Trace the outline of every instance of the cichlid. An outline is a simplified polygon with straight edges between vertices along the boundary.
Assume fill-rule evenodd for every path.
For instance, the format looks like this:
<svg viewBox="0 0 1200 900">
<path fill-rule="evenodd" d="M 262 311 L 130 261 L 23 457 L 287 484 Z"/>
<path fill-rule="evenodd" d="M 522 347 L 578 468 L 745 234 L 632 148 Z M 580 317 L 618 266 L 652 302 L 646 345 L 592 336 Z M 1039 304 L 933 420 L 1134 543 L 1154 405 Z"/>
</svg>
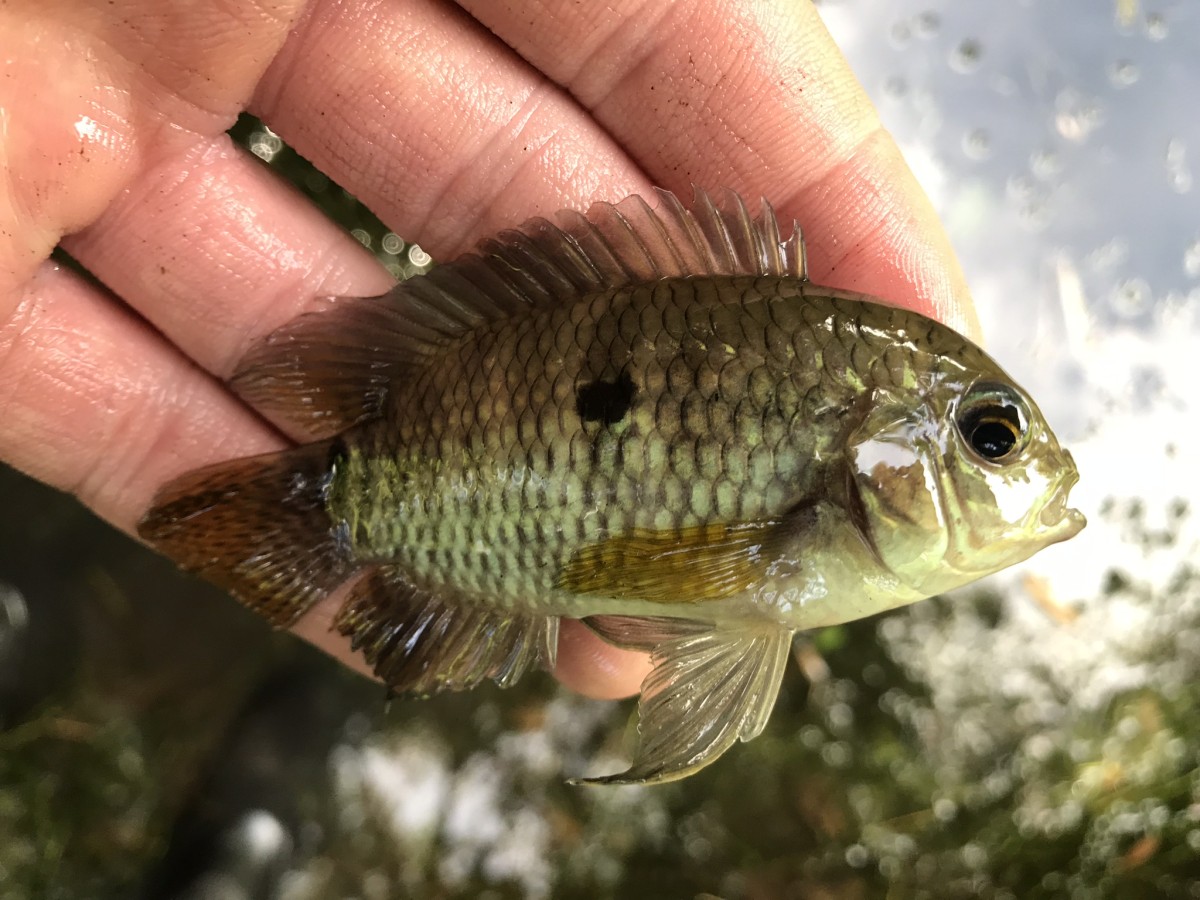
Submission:
<svg viewBox="0 0 1200 900">
<path fill-rule="evenodd" d="M 641 688 L 638 748 L 631 769 L 594 783 L 664 782 L 698 771 L 731 746 L 760 734 L 773 707 L 793 634 L 894 608 L 972 581 L 1078 533 L 1085 519 L 1066 502 L 1078 472 L 1030 398 L 979 347 L 935 320 L 873 298 L 810 283 L 799 229 L 785 239 L 767 202 L 757 220 L 732 192 L 718 202 L 699 191 L 691 209 L 661 190 L 656 211 L 639 197 L 529 222 L 378 298 L 338 298 L 270 334 L 246 355 L 230 383 L 249 404 L 305 433 L 312 443 L 271 455 L 228 462 L 184 475 L 164 488 L 139 527 L 143 537 L 187 569 L 200 573 L 282 628 L 347 580 L 355 582 L 335 622 L 389 687 L 423 694 L 469 688 L 488 678 L 507 687 L 532 665 L 553 666 L 560 617 L 578 618 L 615 645 L 649 651 L 654 667 Z"/>
</svg>

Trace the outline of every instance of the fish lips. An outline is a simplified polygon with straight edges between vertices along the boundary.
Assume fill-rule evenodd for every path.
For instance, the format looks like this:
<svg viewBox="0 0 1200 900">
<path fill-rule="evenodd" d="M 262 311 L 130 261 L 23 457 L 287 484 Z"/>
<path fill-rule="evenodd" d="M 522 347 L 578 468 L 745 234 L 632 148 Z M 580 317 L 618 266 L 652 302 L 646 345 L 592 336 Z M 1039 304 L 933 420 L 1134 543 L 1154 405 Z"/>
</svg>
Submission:
<svg viewBox="0 0 1200 900">
<path fill-rule="evenodd" d="M 1049 543 L 1058 543 L 1072 538 L 1085 528 L 1088 521 L 1080 510 L 1066 506 L 1070 491 L 1079 482 L 1079 475 L 1069 454 L 1064 451 L 1069 467 L 1064 473 L 1057 486 L 1053 498 L 1042 508 L 1037 520 L 1047 531 Z"/>
</svg>

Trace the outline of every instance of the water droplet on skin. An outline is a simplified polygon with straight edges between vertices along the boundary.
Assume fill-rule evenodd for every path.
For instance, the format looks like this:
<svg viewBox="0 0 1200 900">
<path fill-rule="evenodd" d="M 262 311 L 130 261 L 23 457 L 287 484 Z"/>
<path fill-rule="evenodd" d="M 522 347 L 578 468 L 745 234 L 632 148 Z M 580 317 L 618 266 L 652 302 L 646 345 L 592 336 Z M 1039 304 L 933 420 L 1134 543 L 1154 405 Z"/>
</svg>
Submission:
<svg viewBox="0 0 1200 900">
<path fill-rule="evenodd" d="M 1168 29 L 1164 17 L 1158 13 L 1151 13 L 1146 16 L 1145 23 L 1146 36 L 1153 41 L 1161 41 L 1168 35 Z"/>
<path fill-rule="evenodd" d="M 935 36 L 940 30 L 940 17 L 936 12 L 930 11 L 926 11 L 919 14 L 914 18 L 912 28 L 913 32 L 918 38 L 925 39 L 929 39 Z"/>
<path fill-rule="evenodd" d="M 957 72 L 964 74 L 968 74 L 978 69 L 982 57 L 983 49 L 981 43 L 974 39 L 964 39 L 951 51 L 949 62 L 952 69 Z"/>
<path fill-rule="evenodd" d="M 1128 60 L 1119 60 L 1110 64 L 1107 69 L 1108 78 L 1113 87 L 1120 89 L 1130 86 L 1137 82 L 1140 75 L 1137 65 Z"/>
<path fill-rule="evenodd" d="M 1126 318 L 1133 318 L 1139 316 L 1149 308 L 1152 297 L 1150 288 L 1146 281 L 1140 278 L 1130 278 L 1119 283 L 1114 290 L 1111 299 L 1112 307 L 1117 314 Z"/>
<path fill-rule="evenodd" d="M 991 155 L 991 146 L 990 137 L 987 131 L 981 128 L 969 130 L 963 137 L 962 146 L 964 154 L 971 160 L 985 160 Z"/>
<path fill-rule="evenodd" d="M 1200 237 L 1190 243 L 1185 249 L 1183 262 L 1185 271 L 1191 278 L 1200 278 Z"/>
</svg>

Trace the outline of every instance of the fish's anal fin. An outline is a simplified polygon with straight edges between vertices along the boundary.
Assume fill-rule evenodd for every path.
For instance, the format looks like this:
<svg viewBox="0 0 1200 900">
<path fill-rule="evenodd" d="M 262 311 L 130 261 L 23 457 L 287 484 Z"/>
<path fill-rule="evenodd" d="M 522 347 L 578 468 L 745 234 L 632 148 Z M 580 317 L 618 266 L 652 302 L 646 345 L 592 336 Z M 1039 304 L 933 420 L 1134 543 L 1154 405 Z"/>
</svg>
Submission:
<svg viewBox="0 0 1200 900">
<path fill-rule="evenodd" d="M 577 593 L 671 604 L 701 603 L 736 596 L 761 582 L 770 564 L 779 556 L 782 541 L 792 531 L 787 517 L 756 522 L 727 524 L 718 523 L 664 530 L 637 529 L 579 548 L 564 565 L 559 577 L 559 587 Z"/>
<path fill-rule="evenodd" d="M 281 628 L 293 624 L 305 611 L 349 577 L 354 567 L 338 540 L 324 504 L 330 466 L 331 445 L 324 443 L 219 464 L 187 473 L 162 487 L 138 527 L 139 535 L 186 570 L 197 573 L 233 594 L 240 602 Z"/>
<path fill-rule="evenodd" d="M 602 616 L 584 620 L 601 635 L 625 636 L 624 646 L 640 646 L 656 637 L 661 638 L 651 653 L 653 668 L 643 683 L 638 706 L 638 746 L 630 769 L 618 774 L 573 780 L 576 784 L 652 784 L 680 779 L 710 764 L 738 741 L 748 741 L 762 732 L 773 708 L 788 656 L 793 631 L 769 624 L 720 626 L 688 620 L 652 618 L 649 623 L 635 623 L 634 617 Z"/>
<path fill-rule="evenodd" d="M 313 440 L 330 437 L 349 427 L 381 415 L 389 395 L 432 363 L 458 338 L 482 324 L 534 309 L 555 307 L 589 294 L 665 278 L 699 275 L 755 275 L 806 278 L 805 248 L 797 225 L 785 239 L 771 206 L 764 200 L 758 217 L 753 216 L 741 198 L 731 190 L 716 199 L 698 188 L 690 208 L 669 192 L 656 188 L 657 208 L 636 194 L 617 203 L 597 202 L 584 214 L 569 210 L 558 213 L 554 222 L 538 217 L 479 244 L 474 251 L 401 283 L 384 296 L 327 298 L 321 306 L 263 337 L 242 357 L 230 385 L 257 410 Z"/>
<path fill-rule="evenodd" d="M 393 690 L 427 696 L 445 690 L 466 690 L 489 678 L 503 687 L 512 686 L 533 663 L 550 670 L 554 666 L 558 632 L 558 618 L 549 616 L 536 616 L 450 602 L 411 584 L 402 572 L 392 567 L 378 567 L 355 585 L 333 623 L 341 634 L 350 638 L 352 649 L 360 651 L 377 676 Z"/>
</svg>

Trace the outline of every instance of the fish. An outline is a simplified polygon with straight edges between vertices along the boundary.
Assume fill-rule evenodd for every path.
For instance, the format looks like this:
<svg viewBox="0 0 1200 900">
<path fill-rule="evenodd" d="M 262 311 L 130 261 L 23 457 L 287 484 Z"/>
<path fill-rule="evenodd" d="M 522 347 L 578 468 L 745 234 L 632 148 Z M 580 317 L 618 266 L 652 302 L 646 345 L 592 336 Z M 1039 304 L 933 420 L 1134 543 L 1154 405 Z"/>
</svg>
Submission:
<svg viewBox="0 0 1200 900">
<path fill-rule="evenodd" d="M 979 346 L 938 321 L 875 297 L 812 283 L 799 224 L 786 235 L 766 199 L 757 214 L 732 190 L 715 196 L 698 189 L 690 204 L 659 188 L 650 201 L 639 195 L 525 222 L 379 297 L 329 299 L 253 344 L 228 382 L 241 399 L 303 439 L 291 449 L 187 472 L 163 487 L 138 527 L 145 541 L 283 629 L 335 590 L 349 590 L 332 624 L 391 689 L 424 696 L 490 681 L 507 688 L 531 668 L 553 669 L 560 620 L 578 619 L 611 645 L 649 653 L 651 666 L 638 698 L 638 742 L 628 770 L 575 784 L 665 783 L 695 773 L 766 727 L 796 632 L 862 618 L 956 588 L 1075 535 L 1086 522 L 1067 502 L 1077 469 L 1031 398 Z"/>
</svg>

